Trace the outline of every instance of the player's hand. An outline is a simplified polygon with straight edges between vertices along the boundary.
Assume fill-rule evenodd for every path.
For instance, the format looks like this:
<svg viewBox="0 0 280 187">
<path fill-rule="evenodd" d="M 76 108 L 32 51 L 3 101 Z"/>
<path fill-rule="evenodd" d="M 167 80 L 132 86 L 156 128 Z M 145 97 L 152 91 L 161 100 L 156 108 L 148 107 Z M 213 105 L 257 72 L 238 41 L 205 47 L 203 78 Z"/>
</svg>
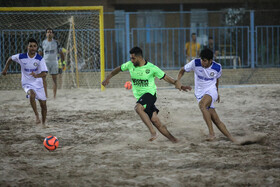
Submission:
<svg viewBox="0 0 280 187">
<path fill-rule="evenodd" d="M 217 102 L 219 103 L 220 101 L 220 95 L 218 94 Z"/>
<path fill-rule="evenodd" d="M 182 84 L 181 83 L 179 80 L 176 80 L 175 84 L 175 88 L 180 90 L 181 91 Z"/>
<path fill-rule="evenodd" d="M 33 72 L 32 72 L 28 75 L 34 76 L 32 77 L 37 78 L 37 75 Z"/>
<path fill-rule="evenodd" d="M 192 87 L 188 86 L 183 86 L 182 84 L 181 88 L 182 90 L 187 92 L 192 90 Z"/>
<path fill-rule="evenodd" d="M 102 83 L 102 84 L 104 87 L 108 85 L 109 83 L 109 79 L 105 79 Z"/>
<path fill-rule="evenodd" d="M 2 73 L 2 74 L 4 77 L 7 73 L 8 72 L 4 70 Z"/>
</svg>

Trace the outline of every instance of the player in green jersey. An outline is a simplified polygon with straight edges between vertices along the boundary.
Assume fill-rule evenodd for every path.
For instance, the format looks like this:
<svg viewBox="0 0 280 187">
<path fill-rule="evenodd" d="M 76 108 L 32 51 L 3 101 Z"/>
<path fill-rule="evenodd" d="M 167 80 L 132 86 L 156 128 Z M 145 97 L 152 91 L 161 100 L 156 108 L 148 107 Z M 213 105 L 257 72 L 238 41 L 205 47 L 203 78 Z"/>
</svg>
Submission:
<svg viewBox="0 0 280 187">
<path fill-rule="evenodd" d="M 111 78 L 117 74 L 122 71 L 129 71 L 131 76 L 133 94 L 137 100 L 135 110 L 145 124 L 148 128 L 151 134 L 149 141 L 153 141 L 157 138 L 157 134 L 152 125 L 153 124 L 159 131 L 162 134 L 166 137 L 171 141 L 175 143 L 178 141 L 167 129 L 160 121 L 158 115 L 159 110 L 156 108 L 155 103 L 157 98 L 156 95 L 157 88 L 155 84 L 155 77 L 162 79 L 169 83 L 174 85 L 184 91 L 191 90 L 191 87 L 187 86 L 181 86 L 180 82 L 175 80 L 171 77 L 167 75 L 159 68 L 151 63 L 146 61 L 143 57 L 142 51 L 140 47 L 135 47 L 130 50 L 130 57 L 131 61 L 129 61 L 114 69 L 106 78 L 102 83 L 103 87 L 104 86 L 108 85 Z"/>
</svg>

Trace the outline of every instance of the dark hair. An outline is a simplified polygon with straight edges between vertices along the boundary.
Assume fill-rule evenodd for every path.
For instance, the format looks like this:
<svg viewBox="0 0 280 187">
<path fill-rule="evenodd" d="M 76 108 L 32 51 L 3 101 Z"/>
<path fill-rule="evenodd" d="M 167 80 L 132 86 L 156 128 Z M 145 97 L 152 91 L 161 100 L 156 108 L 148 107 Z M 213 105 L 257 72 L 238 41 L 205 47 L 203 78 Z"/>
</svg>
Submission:
<svg viewBox="0 0 280 187">
<path fill-rule="evenodd" d="M 213 51 L 208 48 L 203 49 L 200 53 L 200 57 L 201 59 L 205 59 L 209 60 L 213 59 Z"/>
<path fill-rule="evenodd" d="M 212 39 L 214 38 L 210 36 L 208 39 L 210 39 L 208 40 Z"/>
<path fill-rule="evenodd" d="M 192 33 L 191 35 L 196 35 L 196 33 Z"/>
<path fill-rule="evenodd" d="M 53 34 L 54 32 L 52 28 L 47 28 L 46 30 L 46 34 L 48 30 L 51 30 Z"/>
<path fill-rule="evenodd" d="M 38 47 L 38 43 L 34 38 L 30 38 L 29 40 L 28 38 L 28 44 L 31 43 L 36 43 Z"/>
<path fill-rule="evenodd" d="M 134 47 L 128 52 L 131 54 L 135 54 L 135 56 L 139 56 L 143 57 L 142 49 L 139 47 Z"/>
</svg>

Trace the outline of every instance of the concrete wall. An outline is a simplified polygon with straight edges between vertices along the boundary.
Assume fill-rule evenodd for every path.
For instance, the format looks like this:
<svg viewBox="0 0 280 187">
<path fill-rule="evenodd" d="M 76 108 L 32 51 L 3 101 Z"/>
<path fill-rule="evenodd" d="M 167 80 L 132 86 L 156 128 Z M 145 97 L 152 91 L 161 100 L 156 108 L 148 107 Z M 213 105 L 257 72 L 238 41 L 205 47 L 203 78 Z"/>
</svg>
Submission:
<svg viewBox="0 0 280 187">
<path fill-rule="evenodd" d="M 222 76 L 220 79 L 220 85 L 229 85 L 252 84 L 280 84 L 280 68 L 264 68 L 266 69 L 259 68 L 254 69 L 224 69 Z M 86 73 L 79 73 L 79 81 L 80 87 L 89 88 L 100 88 L 100 78 L 99 73 L 88 72 Z M 6 76 L 0 76 L 0 90 L 6 90 L 21 89 L 21 81 L 20 83 L 21 75 L 19 74 L 9 74 Z M 123 87 L 126 81 L 130 81 L 130 76 L 128 72 L 121 72 L 112 79 L 107 87 Z M 65 73 L 62 78 L 63 82 L 63 88 L 67 88 L 76 87 L 76 74 Z M 183 83 L 189 85 L 194 85 L 194 79 L 193 72 L 190 73 L 185 73 L 182 80 Z M 156 79 L 156 83 L 158 87 L 171 86 L 163 80 Z M 178 71 L 170 70 L 165 72 L 172 77 L 176 79 Z M 52 88 L 52 82 L 51 77 L 49 74 L 47 77 L 48 84 L 48 88 Z M 106 72 L 106 76 L 107 74 L 110 72 Z"/>
</svg>

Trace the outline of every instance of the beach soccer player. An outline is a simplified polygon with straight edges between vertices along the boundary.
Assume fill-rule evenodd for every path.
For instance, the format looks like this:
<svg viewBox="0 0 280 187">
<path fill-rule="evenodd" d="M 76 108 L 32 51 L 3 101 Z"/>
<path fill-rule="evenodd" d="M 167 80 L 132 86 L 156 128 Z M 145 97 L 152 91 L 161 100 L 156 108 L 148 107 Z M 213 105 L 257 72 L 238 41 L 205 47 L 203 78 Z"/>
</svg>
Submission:
<svg viewBox="0 0 280 187">
<path fill-rule="evenodd" d="M 176 85 L 180 83 L 164 73 L 162 70 L 153 64 L 147 61 L 143 58 L 142 49 L 138 47 L 135 47 L 130 50 L 130 58 L 131 60 L 114 69 L 105 79 L 102 83 L 103 87 L 109 84 L 109 80 L 120 72 L 123 71 L 129 71 L 131 76 L 132 88 L 134 96 L 137 100 L 135 110 L 149 130 L 151 134 L 151 138 L 148 140 L 152 141 L 157 138 L 157 134 L 152 125 L 153 124 L 159 131 L 162 134 L 174 143 L 178 141 L 167 129 L 165 125 L 162 124 L 158 116 L 159 111 L 155 105 L 157 98 L 157 88 L 155 82 L 155 77 L 162 79 L 171 84 Z M 191 89 L 191 87 L 180 87 L 179 90 L 185 90 Z"/>
<path fill-rule="evenodd" d="M 47 112 L 46 97 L 44 89 L 42 77 L 45 77 L 48 70 L 44 60 L 38 53 L 37 55 L 38 44 L 36 40 L 32 38 L 28 40 L 27 53 L 13 55 L 7 59 L 2 75 L 6 75 L 9 66 L 13 61 L 19 63 L 21 67 L 21 79 L 22 87 L 27 94 L 30 99 L 30 103 L 36 117 L 36 124 L 40 124 L 41 122 L 37 109 L 36 102 L 35 98 L 39 101 L 41 108 L 42 120 L 42 124 L 45 125 Z"/>
</svg>

